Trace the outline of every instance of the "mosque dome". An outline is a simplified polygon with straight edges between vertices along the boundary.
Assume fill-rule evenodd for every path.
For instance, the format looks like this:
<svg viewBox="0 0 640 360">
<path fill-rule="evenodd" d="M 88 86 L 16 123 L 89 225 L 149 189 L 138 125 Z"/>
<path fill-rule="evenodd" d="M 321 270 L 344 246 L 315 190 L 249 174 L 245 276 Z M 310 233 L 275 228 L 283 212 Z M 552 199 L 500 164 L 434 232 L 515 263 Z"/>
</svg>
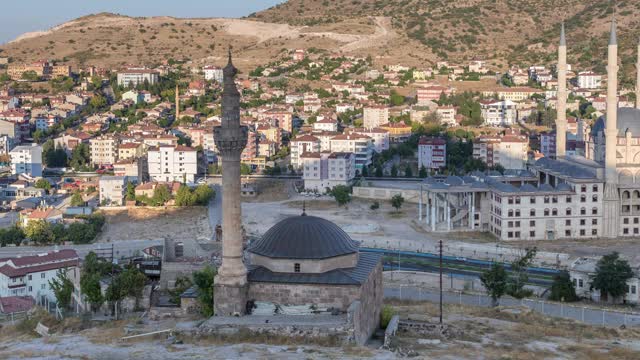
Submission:
<svg viewBox="0 0 640 360">
<path fill-rule="evenodd" d="M 640 136 L 640 109 L 637 109 L 628 107 L 618 108 L 617 115 L 617 122 L 618 136 L 624 136 L 627 130 L 631 131 L 632 135 L 636 136 Z M 604 115 L 597 119 L 592 128 L 591 135 L 595 137 L 600 131 L 604 132 L 606 125 L 606 117 Z"/>
<path fill-rule="evenodd" d="M 257 241 L 251 245 L 248 252 L 270 258 L 283 259 L 306 259 L 313 260 L 326 259 L 346 255 L 358 253 L 358 244 L 350 238 L 350 236 L 334 223 L 322 218 L 304 215 L 286 218 L 273 226 Z"/>
</svg>

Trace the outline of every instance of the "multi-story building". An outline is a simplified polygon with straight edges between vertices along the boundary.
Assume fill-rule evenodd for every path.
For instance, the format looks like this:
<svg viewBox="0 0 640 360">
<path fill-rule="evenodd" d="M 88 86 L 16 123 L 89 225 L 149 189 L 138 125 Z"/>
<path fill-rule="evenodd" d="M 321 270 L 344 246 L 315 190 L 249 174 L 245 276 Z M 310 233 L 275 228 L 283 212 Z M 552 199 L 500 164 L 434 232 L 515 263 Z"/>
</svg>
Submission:
<svg viewBox="0 0 640 360">
<path fill-rule="evenodd" d="M 55 78 L 56 77 L 70 77 L 71 75 L 71 66 L 67 65 L 53 65 L 51 69 L 51 77 Z"/>
<path fill-rule="evenodd" d="M 315 153 L 321 151 L 321 145 L 320 141 L 316 136 L 310 135 L 301 135 L 290 141 L 291 165 L 296 169 L 302 168 L 302 163 L 300 159 L 301 155 L 306 152 Z"/>
<path fill-rule="evenodd" d="M 389 123 L 381 125 L 380 128 L 388 132 L 389 134 L 389 138 L 392 143 L 403 142 L 407 140 L 411 136 L 412 132 L 412 126 L 408 125 L 403 122 L 398 122 L 396 123 Z"/>
<path fill-rule="evenodd" d="M 16 63 L 10 64 L 7 69 L 7 73 L 11 78 L 13 80 L 19 80 L 23 78 L 23 74 L 28 72 L 32 72 L 36 74 L 40 78 L 50 77 L 52 70 L 52 65 L 49 61 L 41 60 L 30 64 Z"/>
<path fill-rule="evenodd" d="M 435 138 L 421 137 L 418 144 L 418 167 L 422 169 L 423 165 L 426 169 L 439 169 L 446 166 L 446 140 L 439 138 Z"/>
<path fill-rule="evenodd" d="M 383 124 L 387 124 L 389 121 L 389 108 L 385 106 L 366 106 L 363 110 L 363 125 L 365 129 L 369 129 L 378 128 Z"/>
<path fill-rule="evenodd" d="M 181 145 L 175 146 L 161 145 L 161 146 L 148 149 L 148 160 L 149 176 L 152 181 L 165 182 L 169 182 L 176 181 L 181 182 L 194 183 L 198 170 L 198 159 L 196 149 Z"/>
<path fill-rule="evenodd" d="M 274 125 L 290 134 L 293 130 L 293 115 L 291 112 L 284 109 L 271 109 L 263 113 L 258 115 L 258 120 L 271 120 L 275 123 Z"/>
<path fill-rule="evenodd" d="M 159 74 L 157 71 L 144 68 L 129 68 L 118 72 L 117 77 L 117 81 L 118 85 L 123 86 L 135 86 L 143 84 L 146 82 L 150 85 L 156 84 L 159 80 Z"/>
<path fill-rule="evenodd" d="M 115 176 L 122 176 L 127 177 L 127 181 L 134 183 L 140 183 L 144 182 L 148 180 L 148 174 L 147 157 L 142 157 L 137 159 L 121 160 L 117 161 L 114 165 L 113 171 Z"/>
<path fill-rule="evenodd" d="M 123 143 L 118 145 L 118 160 L 126 160 L 138 158 L 144 155 L 144 145 L 141 143 L 131 142 L 129 143 Z"/>
<path fill-rule="evenodd" d="M 371 137 L 373 144 L 373 150 L 378 153 L 380 153 L 385 150 L 388 150 L 390 141 L 389 132 L 386 130 L 379 128 L 365 129 L 367 128 L 345 128 L 345 134 L 356 134 Z"/>
<path fill-rule="evenodd" d="M 488 97 L 492 97 L 496 95 L 498 99 L 511 101 L 518 102 L 526 100 L 530 98 L 536 94 L 540 95 L 544 95 L 545 91 L 541 89 L 532 88 L 528 87 L 513 87 L 509 88 L 500 88 L 492 90 L 483 91 L 483 96 Z"/>
<path fill-rule="evenodd" d="M 4 134 L 0 134 L 0 154 L 7 154 L 14 148 L 15 144 L 15 140 L 14 138 Z"/>
<path fill-rule="evenodd" d="M 127 180 L 127 176 L 102 176 L 99 181 L 99 188 L 100 206 L 120 206 L 124 205 L 124 201 L 126 190 Z"/>
<path fill-rule="evenodd" d="M 42 304 L 57 301 L 54 291 L 50 286 L 49 281 L 58 277 L 58 271 L 70 272 L 79 272 L 79 257 L 75 250 L 69 249 L 57 250 L 35 255 L 30 255 L 0 259 L 0 297 L 15 296 L 29 296 L 35 299 L 37 303 Z"/>
<path fill-rule="evenodd" d="M 21 174 L 25 174 L 32 177 L 42 177 L 42 146 L 35 144 L 29 144 L 31 145 L 17 146 L 9 152 L 11 159 L 12 174 L 18 175 Z"/>
<path fill-rule="evenodd" d="M 432 86 L 421 88 L 417 89 L 417 105 L 422 106 L 428 105 L 431 101 L 432 102 L 439 100 L 442 94 L 449 95 L 454 91 L 450 88 L 436 85 Z"/>
<path fill-rule="evenodd" d="M 524 169 L 527 160 L 528 146 L 528 139 L 526 136 L 511 134 L 503 136 L 480 136 L 474 141 L 473 148 L 473 158 L 483 160 L 489 167 L 500 165 L 506 169 Z"/>
<path fill-rule="evenodd" d="M 577 84 L 579 88 L 588 89 L 598 89 L 602 87 L 602 76 L 590 71 L 583 72 L 579 72 L 577 78 Z"/>
<path fill-rule="evenodd" d="M 304 185 L 306 190 L 316 191 L 320 193 L 324 193 L 329 190 L 338 185 L 349 185 L 351 181 L 355 178 L 356 167 L 355 160 L 355 155 L 351 153 L 333 152 L 335 153 L 323 152 L 316 152 L 312 153 L 308 152 L 301 155 L 301 160 L 303 164 L 303 175 Z"/>
<path fill-rule="evenodd" d="M 372 139 L 368 136 L 353 134 L 345 134 L 341 135 L 337 135 L 330 140 L 330 148 L 331 152 L 343 152 L 355 154 L 355 165 L 357 169 L 361 171 L 363 167 L 370 165 L 372 161 L 373 150 L 374 148 Z"/>
<path fill-rule="evenodd" d="M 482 116 L 486 125 L 491 126 L 512 126 L 517 120 L 517 104 L 508 100 L 501 101 L 483 101 L 480 103 Z"/>
<path fill-rule="evenodd" d="M 454 126 L 458 125 L 456 121 L 456 108 L 453 106 L 440 106 L 435 110 L 441 124 L 449 126 Z"/>
<path fill-rule="evenodd" d="M 219 67 L 208 65 L 203 67 L 203 71 L 205 80 L 214 81 L 215 81 L 220 84 L 224 83 L 223 82 L 223 70 Z"/>
<path fill-rule="evenodd" d="M 313 129 L 319 131 L 329 131 L 333 132 L 337 131 L 338 127 L 338 124 L 336 120 L 330 118 L 327 118 L 317 121 L 313 124 Z"/>
<path fill-rule="evenodd" d="M 89 140 L 90 146 L 91 164 L 95 166 L 112 165 L 118 160 L 118 152 L 119 140 L 115 137 L 111 135 L 103 135 Z"/>
</svg>

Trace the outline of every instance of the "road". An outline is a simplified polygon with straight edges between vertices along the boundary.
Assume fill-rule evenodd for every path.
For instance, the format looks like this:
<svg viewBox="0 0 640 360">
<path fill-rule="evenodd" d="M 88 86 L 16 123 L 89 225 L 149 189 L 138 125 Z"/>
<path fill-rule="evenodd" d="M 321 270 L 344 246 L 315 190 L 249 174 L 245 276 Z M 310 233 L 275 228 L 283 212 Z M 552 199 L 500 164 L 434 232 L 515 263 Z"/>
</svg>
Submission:
<svg viewBox="0 0 640 360">
<path fill-rule="evenodd" d="M 160 245 L 164 245 L 163 240 L 123 240 L 110 243 L 99 243 L 79 245 L 40 246 L 0 247 L 0 258 L 12 257 L 20 255 L 24 256 L 29 255 L 33 255 L 55 250 L 70 249 L 76 250 L 79 256 L 83 258 L 91 251 L 95 251 L 99 249 L 111 249 L 112 245 L 114 246 L 115 256 L 117 258 L 133 256 L 138 255 L 140 251 L 151 246 Z"/>
<path fill-rule="evenodd" d="M 576 320 L 590 325 L 609 326 L 617 327 L 622 325 L 640 327 L 640 314 L 636 313 L 629 313 L 584 307 L 538 300 L 526 299 L 520 300 L 509 297 L 504 297 L 500 299 L 500 306 L 526 306 L 536 312 L 553 317 L 558 317 Z M 406 286 L 402 285 L 398 287 L 388 286 L 384 288 L 384 296 L 388 299 L 394 298 L 399 299 L 419 301 L 426 301 L 435 303 L 439 303 L 439 291 L 432 289 L 424 289 L 411 286 Z M 459 293 L 443 292 L 443 303 L 485 307 L 491 307 L 491 300 L 489 296 L 478 294 L 474 295 L 470 295 Z"/>
</svg>

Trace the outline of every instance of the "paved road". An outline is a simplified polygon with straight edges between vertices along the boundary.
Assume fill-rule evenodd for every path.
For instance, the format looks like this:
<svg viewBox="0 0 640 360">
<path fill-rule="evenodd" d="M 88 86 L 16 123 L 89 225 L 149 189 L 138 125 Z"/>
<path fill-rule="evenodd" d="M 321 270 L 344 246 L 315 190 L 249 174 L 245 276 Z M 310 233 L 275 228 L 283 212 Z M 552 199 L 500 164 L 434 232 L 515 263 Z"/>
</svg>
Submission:
<svg viewBox="0 0 640 360">
<path fill-rule="evenodd" d="M 116 258 L 127 257 L 137 255 L 142 250 L 148 247 L 158 245 L 164 245 L 163 240 L 123 240 L 110 243 L 98 243 L 82 245 L 36 246 L 4 247 L 0 249 L 0 258 L 11 257 L 22 255 L 33 255 L 55 250 L 68 249 L 75 249 L 81 258 L 85 257 L 90 251 L 95 251 L 99 249 L 107 249 L 110 251 L 113 243 Z"/>
<path fill-rule="evenodd" d="M 566 318 L 583 322 L 592 325 L 619 326 L 624 325 L 629 326 L 640 327 L 640 314 L 636 313 L 626 313 L 615 311 L 611 311 L 536 300 L 526 299 L 520 300 L 507 297 L 503 297 L 500 301 L 500 305 L 505 306 L 526 306 L 537 312 L 548 316 Z M 439 303 L 439 294 L 437 290 L 429 289 L 424 289 L 408 286 L 403 286 L 399 287 L 385 287 L 384 292 L 385 298 L 394 298 L 434 302 Z M 443 292 L 443 302 L 451 304 L 461 304 L 474 306 L 487 307 L 491 307 L 491 299 L 485 295 L 468 295 L 459 293 Z"/>
</svg>

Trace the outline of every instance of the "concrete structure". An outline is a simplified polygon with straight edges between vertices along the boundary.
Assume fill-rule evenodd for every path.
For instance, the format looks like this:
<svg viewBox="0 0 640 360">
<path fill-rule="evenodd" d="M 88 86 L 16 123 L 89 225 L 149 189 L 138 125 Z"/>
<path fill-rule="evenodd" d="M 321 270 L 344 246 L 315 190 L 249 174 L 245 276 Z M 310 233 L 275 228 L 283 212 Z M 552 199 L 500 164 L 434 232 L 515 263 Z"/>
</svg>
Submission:
<svg viewBox="0 0 640 360">
<path fill-rule="evenodd" d="M 194 183 L 198 170 L 198 161 L 197 150 L 193 148 L 181 145 L 171 146 L 173 145 L 161 145 L 157 147 L 148 148 L 148 162 L 149 176 L 152 181 L 165 182 L 170 182 L 175 181 L 179 182 Z"/>
<path fill-rule="evenodd" d="M 330 139 L 330 152 L 343 152 L 354 153 L 355 155 L 356 168 L 361 171 L 363 167 L 370 165 L 372 162 L 373 148 L 373 143 L 371 137 L 355 134 L 349 135 L 338 135 Z"/>
<path fill-rule="evenodd" d="M 71 250 L 67 249 L 35 255 L 24 256 L 0 259 L 0 297 L 13 296 L 30 296 L 35 299 L 38 304 L 43 304 L 56 301 L 55 295 L 49 284 L 50 280 L 56 278 L 59 270 L 75 272 L 79 272 L 79 257 L 75 250 Z"/>
<path fill-rule="evenodd" d="M 592 284 L 593 278 L 596 274 L 597 264 L 600 258 L 589 258 L 583 257 L 577 259 L 572 262 L 569 268 L 569 272 L 570 278 L 573 283 L 576 293 L 579 297 L 586 298 L 597 302 L 605 300 L 600 291 L 592 288 Z M 625 294 L 620 299 L 606 299 L 608 302 L 615 303 L 621 302 L 631 304 L 635 304 L 639 303 L 640 285 L 640 275 L 638 266 L 631 265 L 634 276 L 627 281 Z"/>
<path fill-rule="evenodd" d="M 567 126 L 566 111 L 567 92 L 566 85 L 566 73 L 567 69 L 566 59 L 567 55 L 566 50 L 566 44 L 564 24 L 562 22 L 560 42 L 558 49 L 558 79 L 557 108 L 556 131 L 556 157 L 561 158 L 565 156 L 566 142 L 566 130 Z"/>
<path fill-rule="evenodd" d="M 112 165 L 118 160 L 118 148 L 119 140 L 112 135 L 105 135 L 89 140 L 91 160 L 91 164 L 95 166 Z"/>
<path fill-rule="evenodd" d="M 597 89 L 601 88 L 602 84 L 602 76 L 590 71 L 586 71 L 584 72 L 579 72 L 577 78 L 577 84 L 579 88 L 586 89 Z"/>
<path fill-rule="evenodd" d="M 245 314 L 248 292 L 247 269 L 243 261 L 243 238 L 241 226 L 240 171 L 240 156 L 248 141 L 248 127 L 240 125 L 240 94 L 236 87 L 234 79 L 238 70 L 232 65 L 231 50 L 229 50 L 229 60 L 227 65 L 224 69 L 224 89 L 222 99 L 222 121 L 220 126 L 214 128 L 216 146 L 222 159 L 223 177 L 222 181 L 223 201 L 222 207 L 225 211 L 222 216 L 222 263 L 215 278 L 214 293 L 214 311 L 217 316 L 229 316 L 237 314 L 241 315 Z"/>
<path fill-rule="evenodd" d="M 129 68 L 118 72 L 117 77 L 117 81 L 118 85 L 127 87 L 128 86 L 134 86 L 141 85 L 145 83 L 145 81 L 152 85 L 159 81 L 159 74 L 157 71 L 144 68 Z"/>
<path fill-rule="evenodd" d="M 378 153 L 389 149 L 390 140 L 389 131 L 379 128 L 365 129 L 367 128 L 346 128 L 344 132 L 346 134 L 356 134 L 371 137 L 373 145 L 373 150 Z"/>
<path fill-rule="evenodd" d="M 385 106 L 368 106 L 363 108 L 363 125 L 365 129 L 371 129 L 380 127 L 380 125 L 389 123 L 389 108 Z"/>
<path fill-rule="evenodd" d="M 223 71 L 220 67 L 213 66 L 208 65 L 203 67 L 203 71 L 205 80 L 211 81 L 215 81 L 222 85 L 223 82 L 223 77 L 224 79 Z"/>
<path fill-rule="evenodd" d="M 482 160 L 490 167 L 500 165 L 506 169 L 524 169 L 527 159 L 528 145 L 528 137 L 521 135 L 517 135 L 514 133 L 508 133 L 507 135 L 501 136 L 494 136 L 484 135 L 474 140 L 473 147 L 473 157 Z"/>
<path fill-rule="evenodd" d="M 290 141 L 291 163 L 294 169 L 298 169 L 302 167 L 302 163 L 299 156 L 306 152 L 321 152 L 321 146 L 320 139 L 312 135 L 301 135 Z"/>
<path fill-rule="evenodd" d="M 503 100 L 501 101 L 491 101 L 481 102 L 481 112 L 485 125 L 492 126 L 511 126 L 517 121 L 517 106 L 513 101 L 507 100 Z"/>
<path fill-rule="evenodd" d="M 418 169 L 422 168 L 423 166 L 427 169 L 439 169 L 446 166 L 446 140 L 439 138 L 433 138 L 421 137 L 418 144 Z"/>
<path fill-rule="evenodd" d="M 303 164 L 303 172 L 304 188 L 309 191 L 314 191 L 323 194 L 337 185 L 349 185 L 355 177 L 356 168 L 355 161 L 355 155 L 352 153 L 339 153 L 318 152 L 314 153 L 304 153 L 300 156 Z"/>
<path fill-rule="evenodd" d="M 123 206 L 126 190 L 127 180 L 127 176 L 102 176 L 99 181 L 99 195 L 100 205 L 105 206 Z"/>
<path fill-rule="evenodd" d="M 24 174 L 33 177 L 41 177 L 43 168 L 42 155 L 42 147 L 34 143 L 29 145 L 17 146 L 10 151 L 12 174 L 17 175 Z"/>
</svg>

